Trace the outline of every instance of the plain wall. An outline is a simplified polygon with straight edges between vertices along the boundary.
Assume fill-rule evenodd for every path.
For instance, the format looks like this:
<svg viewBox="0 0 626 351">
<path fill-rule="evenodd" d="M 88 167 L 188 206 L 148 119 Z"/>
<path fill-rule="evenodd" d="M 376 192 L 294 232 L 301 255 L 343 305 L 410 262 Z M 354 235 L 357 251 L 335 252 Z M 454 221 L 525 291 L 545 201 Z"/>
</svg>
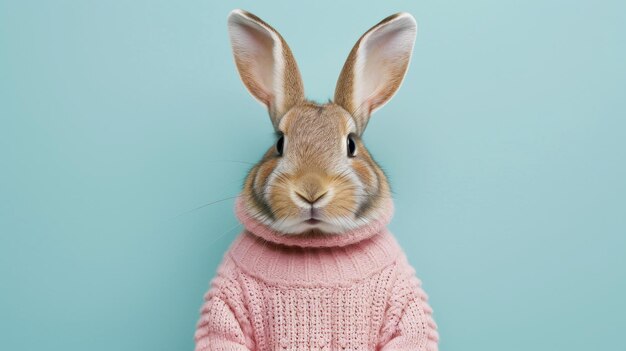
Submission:
<svg viewBox="0 0 626 351">
<path fill-rule="evenodd" d="M 94 1 L 0 1 L 0 350 L 190 350 L 202 297 L 226 248 L 240 230 L 231 208 L 247 170 L 275 140 L 266 112 L 247 94 L 234 68 L 226 28 L 226 15 L 237 6 L 259 15 L 282 33 L 298 59 L 308 97 L 323 102 L 332 96 L 337 76 L 352 45 L 364 31 L 389 14 L 410 11 L 418 20 L 419 32 L 411 67 L 402 88 L 391 102 L 373 116 L 364 141 L 391 178 L 397 211 L 391 226 L 423 281 L 440 328 L 442 350 L 489 351 L 544 350 L 616 350 L 622 348 L 626 313 L 626 162 L 626 6 L 624 1 L 334 1 L 330 2 Z M 231 198 L 190 212 L 195 207 L 226 198 Z"/>
</svg>

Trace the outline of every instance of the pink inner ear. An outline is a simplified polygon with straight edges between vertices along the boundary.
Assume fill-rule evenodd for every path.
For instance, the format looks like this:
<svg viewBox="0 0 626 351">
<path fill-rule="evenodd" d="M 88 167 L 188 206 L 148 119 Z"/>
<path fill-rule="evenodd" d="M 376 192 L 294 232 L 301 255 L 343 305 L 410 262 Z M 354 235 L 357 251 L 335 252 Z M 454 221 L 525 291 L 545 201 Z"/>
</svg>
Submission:
<svg viewBox="0 0 626 351">
<path fill-rule="evenodd" d="M 368 105 L 368 113 L 372 112 L 386 103 L 400 86 L 407 65 L 411 55 L 415 34 L 415 22 L 411 19 L 401 19 L 383 26 L 370 32 L 364 39 L 359 49 L 358 65 L 360 70 L 354 73 L 357 75 L 355 91 L 356 106 L 361 106 L 362 110 Z"/>
<path fill-rule="evenodd" d="M 236 25 L 231 28 L 233 39 L 234 53 L 240 67 L 240 72 L 242 79 L 250 91 L 256 98 L 269 107 L 273 97 L 275 60 L 274 59 L 274 41 L 267 29 L 262 27 L 256 23 L 244 20 L 236 21 Z"/>
</svg>

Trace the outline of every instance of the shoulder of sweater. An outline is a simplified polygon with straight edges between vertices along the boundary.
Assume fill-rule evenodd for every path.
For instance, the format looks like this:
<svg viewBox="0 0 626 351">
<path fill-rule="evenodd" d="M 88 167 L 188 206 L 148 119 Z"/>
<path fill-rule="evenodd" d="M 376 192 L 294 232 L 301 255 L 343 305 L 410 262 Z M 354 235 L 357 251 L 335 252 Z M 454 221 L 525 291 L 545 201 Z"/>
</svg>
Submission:
<svg viewBox="0 0 626 351">
<path fill-rule="evenodd" d="M 238 294 L 241 290 L 238 280 L 240 273 L 240 271 L 236 264 L 230 256 L 225 255 L 222 261 L 218 267 L 216 276 L 210 281 L 211 288 L 206 295 L 218 296 L 225 292 L 229 294 L 236 293 Z"/>
</svg>

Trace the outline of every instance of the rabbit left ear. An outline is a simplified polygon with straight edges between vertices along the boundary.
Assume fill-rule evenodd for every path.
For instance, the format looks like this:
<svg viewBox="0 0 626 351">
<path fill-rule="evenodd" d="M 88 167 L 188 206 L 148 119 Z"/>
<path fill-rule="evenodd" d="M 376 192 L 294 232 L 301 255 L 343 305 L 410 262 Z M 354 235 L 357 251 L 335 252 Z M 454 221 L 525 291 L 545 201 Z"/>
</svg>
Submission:
<svg viewBox="0 0 626 351">
<path fill-rule="evenodd" d="M 236 65 L 242 81 L 253 97 L 267 107 L 275 129 L 277 129 L 281 117 L 296 104 L 304 100 L 304 90 L 300 74 L 294 58 L 288 45 L 276 30 L 256 16 L 243 10 L 233 10 L 228 17 L 228 26 L 229 34 Z"/>
<path fill-rule="evenodd" d="M 363 132 L 369 119 L 370 114 L 387 103 L 400 87 L 409 65 L 417 31 L 417 25 L 415 20 L 409 13 L 399 13 L 386 18 L 366 32 L 357 42 L 350 53 L 337 82 L 334 100 L 355 118 L 359 135 Z"/>
</svg>

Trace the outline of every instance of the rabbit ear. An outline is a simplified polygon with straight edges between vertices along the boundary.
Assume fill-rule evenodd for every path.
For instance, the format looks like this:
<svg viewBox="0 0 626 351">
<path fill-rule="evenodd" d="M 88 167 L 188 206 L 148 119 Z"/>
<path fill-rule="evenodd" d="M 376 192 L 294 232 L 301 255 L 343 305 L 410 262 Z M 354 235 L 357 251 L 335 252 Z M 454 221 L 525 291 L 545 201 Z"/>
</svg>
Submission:
<svg viewBox="0 0 626 351">
<path fill-rule="evenodd" d="M 228 18 L 228 29 L 234 57 L 239 74 L 245 86 L 256 99 L 267 107 L 274 127 L 277 128 L 279 120 L 291 107 L 304 100 L 304 90 L 300 74 L 297 65 L 289 47 L 279 33 L 269 25 L 253 14 L 238 9 L 232 11 Z"/>
<path fill-rule="evenodd" d="M 359 135 L 363 132 L 369 119 L 370 114 L 388 102 L 401 85 L 409 64 L 417 31 L 417 25 L 415 20 L 409 13 L 398 13 L 386 18 L 366 32 L 357 42 L 350 53 L 339 77 L 335 92 L 335 102 L 348 111 L 355 118 Z"/>
</svg>

